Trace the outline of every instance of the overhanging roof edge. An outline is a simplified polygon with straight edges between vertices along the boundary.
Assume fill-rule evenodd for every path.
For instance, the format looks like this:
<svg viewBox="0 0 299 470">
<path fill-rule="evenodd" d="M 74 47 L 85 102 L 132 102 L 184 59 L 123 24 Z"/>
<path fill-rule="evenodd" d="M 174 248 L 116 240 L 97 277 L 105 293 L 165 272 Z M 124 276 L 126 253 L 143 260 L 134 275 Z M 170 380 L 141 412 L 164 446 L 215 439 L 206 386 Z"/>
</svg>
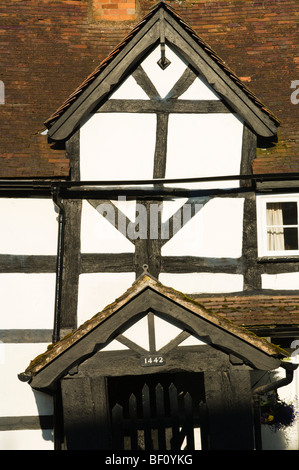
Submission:
<svg viewBox="0 0 299 470">
<path fill-rule="evenodd" d="M 142 31 L 146 27 L 152 27 L 155 22 L 164 20 L 159 15 L 159 9 L 164 8 L 165 12 L 175 21 L 179 28 L 182 28 L 196 44 L 200 46 L 204 52 L 219 67 L 239 90 L 251 102 L 252 106 L 257 108 L 258 114 L 262 113 L 266 119 L 273 123 L 273 130 L 268 132 L 275 134 L 275 127 L 279 126 L 280 122 L 251 91 L 246 86 L 236 75 L 210 47 L 207 43 L 200 38 L 183 20 L 172 8 L 163 2 L 161 2 L 153 8 L 110 54 L 87 78 L 63 104 L 45 123 L 49 130 L 49 137 L 55 140 L 65 140 L 68 136 L 70 132 L 78 124 L 77 119 L 71 118 L 74 121 L 67 131 L 62 132 L 61 128 L 64 124 L 80 106 L 80 103 L 90 87 L 95 85 L 95 83 L 103 74 L 103 79 L 108 66 L 115 67 L 117 57 L 123 52 L 126 47 L 129 47 L 133 39 L 136 41 L 139 36 L 142 36 Z"/>
<path fill-rule="evenodd" d="M 288 354 L 276 346 L 248 331 L 244 328 L 236 325 L 224 318 L 205 309 L 200 303 L 189 298 L 183 294 L 169 287 L 165 286 L 147 274 L 144 274 L 119 298 L 100 312 L 87 321 L 76 330 L 48 348 L 46 352 L 34 359 L 20 376 L 28 379 L 32 378 L 84 338 L 86 336 L 100 326 L 104 321 L 109 319 L 133 299 L 143 292 L 149 289 L 165 297 L 169 300 L 176 303 L 181 307 L 184 308 L 217 327 L 244 341 L 263 353 L 273 358 L 286 357 Z"/>
</svg>

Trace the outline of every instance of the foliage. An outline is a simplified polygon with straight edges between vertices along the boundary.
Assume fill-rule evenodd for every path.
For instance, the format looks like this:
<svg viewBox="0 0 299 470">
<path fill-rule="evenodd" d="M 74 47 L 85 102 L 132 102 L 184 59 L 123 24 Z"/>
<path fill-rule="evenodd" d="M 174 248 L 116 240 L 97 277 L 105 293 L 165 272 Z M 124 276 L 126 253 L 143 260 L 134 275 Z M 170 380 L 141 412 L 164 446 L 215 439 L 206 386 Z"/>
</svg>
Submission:
<svg viewBox="0 0 299 470">
<path fill-rule="evenodd" d="M 282 430 L 292 425 L 295 421 L 297 413 L 293 404 L 292 403 L 288 403 L 280 399 L 276 391 L 270 393 L 265 396 L 261 403 L 261 423 L 269 426 L 275 431 Z"/>
</svg>

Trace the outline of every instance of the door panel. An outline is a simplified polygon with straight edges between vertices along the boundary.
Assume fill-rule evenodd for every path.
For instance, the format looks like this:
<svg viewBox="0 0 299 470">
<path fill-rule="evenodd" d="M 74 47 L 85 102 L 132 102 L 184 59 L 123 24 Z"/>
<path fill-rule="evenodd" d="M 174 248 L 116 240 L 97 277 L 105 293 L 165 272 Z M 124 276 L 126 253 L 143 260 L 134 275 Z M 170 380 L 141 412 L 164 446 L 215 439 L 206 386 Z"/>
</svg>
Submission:
<svg viewBox="0 0 299 470">
<path fill-rule="evenodd" d="M 112 448 L 130 450 L 165 450 L 202 449 L 206 448 L 206 427 L 203 379 L 202 374 L 181 373 L 179 374 L 159 374 L 136 376 L 116 377 L 108 379 L 108 388 L 111 422 Z"/>
</svg>

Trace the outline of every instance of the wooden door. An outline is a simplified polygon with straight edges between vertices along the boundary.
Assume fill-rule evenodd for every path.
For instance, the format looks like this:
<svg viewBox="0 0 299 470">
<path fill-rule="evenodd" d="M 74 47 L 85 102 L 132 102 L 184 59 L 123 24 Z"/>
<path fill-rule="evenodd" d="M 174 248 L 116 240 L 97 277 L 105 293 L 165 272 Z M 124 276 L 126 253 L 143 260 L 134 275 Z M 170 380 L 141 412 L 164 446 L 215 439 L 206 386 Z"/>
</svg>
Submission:
<svg viewBox="0 0 299 470">
<path fill-rule="evenodd" d="M 206 427 L 205 408 L 202 374 L 195 374 L 183 373 L 181 374 L 160 374 L 112 378 L 108 380 L 108 388 L 111 423 L 112 450 L 165 450 L 202 449 L 206 448 Z"/>
</svg>

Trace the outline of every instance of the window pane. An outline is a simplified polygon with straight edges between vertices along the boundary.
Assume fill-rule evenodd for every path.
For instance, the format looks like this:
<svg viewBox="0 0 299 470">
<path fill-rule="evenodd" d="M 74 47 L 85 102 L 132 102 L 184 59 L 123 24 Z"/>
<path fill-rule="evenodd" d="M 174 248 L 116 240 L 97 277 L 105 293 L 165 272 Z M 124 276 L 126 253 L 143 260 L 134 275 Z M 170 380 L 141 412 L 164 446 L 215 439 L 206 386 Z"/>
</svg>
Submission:
<svg viewBox="0 0 299 470">
<path fill-rule="evenodd" d="M 280 203 L 267 203 L 266 208 L 267 206 L 267 225 L 270 226 L 275 226 L 279 225 L 279 226 L 283 225 L 282 204 Z"/>
<path fill-rule="evenodd" d="M 268 227 L 267 231 L 268 249 L 268 250 L 273 251 L 280 251 L 285 249 L 284 240 L 284 232 L 283 228 L 277 227 Z"/>
<path fill-rule="evenodd" d="M 283 202 L 282 204 L 281 202 L 283 217 L 283 225 L 297 225 L 298 223 L 297 210 L 297 203 L 295 202 Z"/>
<path fill-rule="evenodd" d="M 298 223 L 297 202 L 273 202 L 266 204 L 267 212 L 266 210 L 267 220 L 267 238 L 268 250 L 272 251 L 299 250 L 298 241 Z M 287 227 L 292 225 L 295 227 Z"/>
<path fill-rule="evenodd" d="M 298 223 L 297 206 L 297 202 L 280 202 L 278 203 L 267 203 L 266 208 L 267 206 L 267 225 L 271 226 L 274 225 L 297 225 Z"/>
<path fill-rule="evenodd" d="M 284 228 L 284 238 L 285 250 L 297 250 L 298 248 L 298 229 L 296 228 Z"/>
</svg>

